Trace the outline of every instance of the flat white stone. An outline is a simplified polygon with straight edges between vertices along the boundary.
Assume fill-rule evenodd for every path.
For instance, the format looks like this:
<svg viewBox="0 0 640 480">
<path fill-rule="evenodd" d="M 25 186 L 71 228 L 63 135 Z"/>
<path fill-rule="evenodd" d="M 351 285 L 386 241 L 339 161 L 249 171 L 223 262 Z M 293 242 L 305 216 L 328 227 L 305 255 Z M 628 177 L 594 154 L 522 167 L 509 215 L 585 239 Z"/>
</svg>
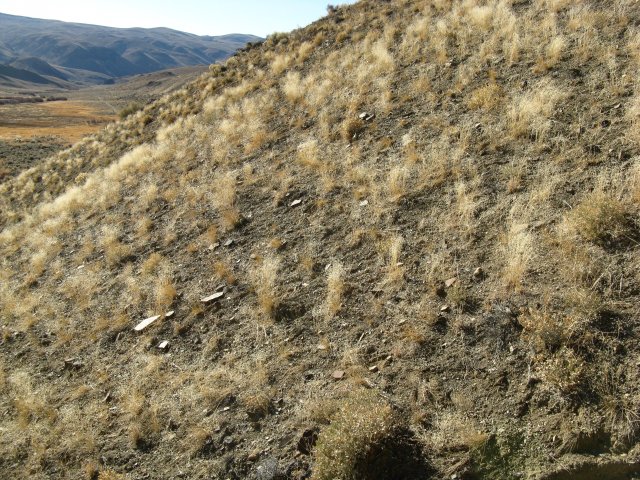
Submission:
<svg viewBox="0 0 640 480">
<path fill-rule="evenodd" d="M 292 207 L 294 207 L 301 204 L 302 203 L 302 199 L 297 199 L 293 201 L 290 205 Z"/>
<path fill-rule="evenodd" d="M 209 303 L 220 298 L 224 296 L 224 291 L 220 291 L 222 292 L 218 292 L 206 297 L 205 297 L 200 300 L 204 303 Z"/>
<path fill-rule="evenodd" d="M 172 311 L 167 312 L 165 315 L 166 318 L 169 318 L 173 316 L 175 312 L 175 311 L 172 310 Z"/>
<path fill-rule="evenodd" d="M 166 339 L 158 344 L 158 348 L 162 350 L 166 349 L 168 347 L 169 343 Z"/>
<path fill-rule="evenodd" d="M 150 325 L 154 322 L 159 318 L 160 318 L 160 315 L 157 315 L 150 317 L 142 321 L 137 325 L 134 328 L 135 331 L 141 331 Z"/>
</svg>

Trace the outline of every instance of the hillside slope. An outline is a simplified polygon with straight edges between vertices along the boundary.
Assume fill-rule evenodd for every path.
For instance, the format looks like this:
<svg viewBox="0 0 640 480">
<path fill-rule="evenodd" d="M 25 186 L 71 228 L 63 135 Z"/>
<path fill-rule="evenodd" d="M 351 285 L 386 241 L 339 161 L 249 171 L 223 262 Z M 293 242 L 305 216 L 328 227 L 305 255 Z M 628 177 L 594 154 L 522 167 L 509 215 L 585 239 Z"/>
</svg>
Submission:
<svg viewBox="0 0 640 480">
<path fill-rule="evenodd" d="M 253 35 L 234 34 L 219 36 L 199 36 L 165 28 L 144 29 L 140 28 L 130 28 L 124 29 L 15 16 L 0 13 L 0 62 L 39 74 L 83 84 L 87 82 L 99 82 L 101 78 L 116 78 L 178 67 L 213 63 L 228 57 L 248 42 L 261 40 Z"/>
<path fill-rule="evenodd" d="M 640 101 L 640 5 L 630 0 L 449 2 L 438 0 L 360 0 L 303 29 L 274 36 L 215 67 L 193 83 L 0 186 L 0 316 L 3 336 L 0 345 L 0 473 L 9 478 L 205 478 L 420 479 L 427 478 L 546 479 L 634 478 L 640 472 L 639 301 Z"/>
</svg>

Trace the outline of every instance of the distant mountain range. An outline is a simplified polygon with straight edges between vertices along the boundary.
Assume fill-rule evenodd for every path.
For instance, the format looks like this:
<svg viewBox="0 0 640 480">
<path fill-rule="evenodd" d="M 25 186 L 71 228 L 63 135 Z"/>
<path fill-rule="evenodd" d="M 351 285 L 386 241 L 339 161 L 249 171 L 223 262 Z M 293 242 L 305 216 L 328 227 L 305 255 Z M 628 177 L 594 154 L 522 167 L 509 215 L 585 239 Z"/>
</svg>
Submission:
<svg viewBox="0 0 640 480">
<path fill-rule="evenodd" d="M 109 83 L 121 77 L 178 67 L 213 63 L 226 58 L 249 42 L 260 41 L 259 37 L 243 34 L 233 34 L 221 36 L 199 36 L 166 28 L 116 28 L 15 16 L 0 13 L 0 87 L 46 86 L 62 88 Z"/>
</svg>

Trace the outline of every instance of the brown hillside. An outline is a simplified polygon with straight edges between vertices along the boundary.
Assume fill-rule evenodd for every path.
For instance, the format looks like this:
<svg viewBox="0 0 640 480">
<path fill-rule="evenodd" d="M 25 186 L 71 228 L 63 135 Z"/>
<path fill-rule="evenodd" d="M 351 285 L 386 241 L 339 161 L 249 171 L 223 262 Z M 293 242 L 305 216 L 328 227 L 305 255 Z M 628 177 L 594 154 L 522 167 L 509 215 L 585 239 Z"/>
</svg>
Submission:
<svg viewBox="0 0 640 480">
<path fill-rule="evenodd" d="M 290 35 L 277 34 L 216 67 L 197 81 L 0 186 L 0 318 L 3 322 L 0 349 L 0 471 L 5 478 L 424 479 L 428 478 L 547 479 L 636 478 L 640 472 L 639 296 L 640 106 L 640 4 L 630 0 L 595 1 L 535 0 L 530 1 L 362 0 Z M 160 316 L 140 332 L 133 330 L 143 319 Z"/>
</svg>

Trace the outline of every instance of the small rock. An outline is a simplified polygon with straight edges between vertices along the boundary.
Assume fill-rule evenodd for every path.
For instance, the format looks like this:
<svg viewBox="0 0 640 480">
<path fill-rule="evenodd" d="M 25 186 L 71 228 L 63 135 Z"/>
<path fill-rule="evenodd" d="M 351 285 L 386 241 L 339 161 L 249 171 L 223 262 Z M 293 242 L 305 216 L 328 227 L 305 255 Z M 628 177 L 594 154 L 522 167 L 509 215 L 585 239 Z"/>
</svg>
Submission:
<svg viewBox="0 0 640 480">
<path fill-rule="evenodd" d="M 171 310 L 173 311 L 170 311 L 165 314 L 165 318 L 171 318 L 175 313 L 175 311 Z"/>
<path fill-rule="evenodd" d="M 440 312 L 449 312 L 450 310 L 450 309 L 449 305 L 444 305 L 440 308 Z"/>
<path fill-rule="evenodd" d="M 359 114 L 359 117 L 362 121 L 363 120 L 370 114 L 367 112 L 363 112 Z"/>
<path fill-rule="evenodd" d="M 292 207 L 295 207 L 301 204 L 302 203 L 302 199 L 297 199 L 290 203 L 291 208 Z"/>
<path fill-rule="evenodd" d="M 227 247 L 231 246 L 234 242 L 234 240 L 232 239 L 228 239 L 224 244 L 225 247 Z"/>
<path fill-rule="evenodd" d="M 482 268 L 483 267 L 478 267 L 474 270 L 473 275 L 475 278 L 479 278 L 483 276 L 484 272 Z"/>
<path fill-rule="evenodd" d="M 280 475 L 278 463 L 277 459 L 272 457 L 268 457 L 259 464 L 256 470 L 256 476 L 258 480 L 275 480 Z"/>
<path fill-rule="evenodd" d="M 256 450 L 252 452 L 247 456 L 247 461 L 251 462 L 255 462 L 259 457 L 260 455 L 260 451 L 258 450 Z"/>
<path fill-rule="evenodd" d="M 71 359 L 64 359 L 65 369 L 79 369 L 83 367 L 84 365 L 83 363 L 73 358 L 69 358 Z"/>
<path fill-rule="evenodd" d="M 454 285 L 457 281 L 457 277 L 453 277 L 446 280 L 445 281 L 445 287 L 448 288 L 449 288 Z"/>
<path fill-rule="evenodd" d="M 220 245 L 217 241 L 216 243 L 209 245 L 208 250 L 212 251 L 216 249 Z"/>
<path fill-rule="evenodd" d="M 110 392 L 109 390 L 103 399 L 103 402 L 106 403 L 110 401 L 111 397 L 111 390 Z"/>
<path fill-rule="evenodd" d="M 359 205 L 362 207 L 364 207 L 368 205 L 369 204 L 368 200 L 364 200 L 359 203 Z"/>
<path fill-rule="evenodd" d="M 345 375 L 345 371 L 341 370 L 336 370 L 332 373 L 332 377 L 337 380 L 339 380 L 343 379 Z"/>
<path fill-rule="evenodd" d="M 371 389 L 374 388 L 374 384 L 369 379 L 365 378 L 363 381 L 363 385 L 367 388 Z"/>
<path fill-rule="evenodd" d="M 224 291 L 220 291 L 222 292 L 217 292 L 209 296 L 205 297 L 201 299 L 201 302 L 206 303 L 210 303 L 224 296 Z"/>
<path fill-rule="evenodd" d="M 369 371 L 372 373 L 375 373 L 379 371 L 379 369 L 377 365 L 372 365 L 374 366 L 369 367 Z"/>
<path fill-rule="evenodd" d="M 151 317 L 150 317 L 142 321 L 137 325 L 134 328 L 135 331 L 141 331 L 150 325 L 158 319 L 160 318 L 160 315 L 156 315 Z"/>
<path fill-rule="evenodd" d="M 165 340 L 163 341 L 161 341 L 157 346 L 158 349 L 163 350 L 167 350 L 169 347 L 169 341 Z"/>
<path fill-rule="evenodd" d="M 298 442 L 297 446 L 297 450 L 301 453 L 305 455 L 310 455 L 312 450 L 316 443 L 318 436 L 318 430 L 315 428 L 311 429 L 308 429 L 303 432 Z"/>
<path fill-rule="evenodd" d="M 327 345 L 321 344 L 320 343 L 317 347 L 317 349 L 323 351 L 328 349 Z"/>
<path fill-rule="evenodd" d="M 398 321 L 398 325 L 403 325 L 407 322 L 406 319 L 402 319 Z"/>
</svg>

